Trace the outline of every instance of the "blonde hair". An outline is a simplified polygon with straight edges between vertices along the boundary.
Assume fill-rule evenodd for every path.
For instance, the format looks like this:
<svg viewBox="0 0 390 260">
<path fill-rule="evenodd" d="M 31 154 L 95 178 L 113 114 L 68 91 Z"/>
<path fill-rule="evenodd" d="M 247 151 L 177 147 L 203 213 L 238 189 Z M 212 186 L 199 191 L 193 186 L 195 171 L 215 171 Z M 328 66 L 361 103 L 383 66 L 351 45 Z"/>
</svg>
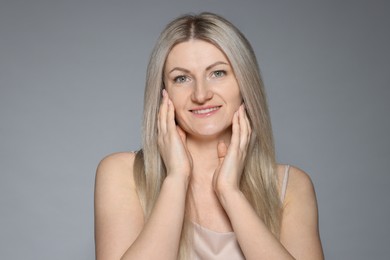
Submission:
<svg viewBox="0 0 390 260">
<path fill-rule="evenodd" d="M 235 26 L 220 16 L 210 13 L 202 13 L 198 15 L 184 15 L 170 22 L 160 36 L 152 52 L 147 71 L 144 101 L 143 130 L 143 149 L 137 154 L 134 171 L 139 197 L 144 210 L 145 218 L 148 218 L 159 194 L 162 183 L 167 173 L 157 148 L 157 118 L 163 85 L 163 72 L 166 59 L 170 51 L 176 44 L 194 39 L 206 41 L 214 45 L 224 53 L 230 62 L 236 77 L 252 128 L 252 134 L 243 175 L 240 184 L 240 188 L 258 215 L 275 236 L 279 237 L 281 210 L 281 205 L 277 188 L 277 179 L 274 146 L 270 118 L 263 84 L 254 52 L 249 42 Z M 185 220 L 183 228 L 180 249 L 180 258 L 185 259 L 186 247 L 190 246 L 185 243 L 188 228 L 188 224 Z"/>
</svg>

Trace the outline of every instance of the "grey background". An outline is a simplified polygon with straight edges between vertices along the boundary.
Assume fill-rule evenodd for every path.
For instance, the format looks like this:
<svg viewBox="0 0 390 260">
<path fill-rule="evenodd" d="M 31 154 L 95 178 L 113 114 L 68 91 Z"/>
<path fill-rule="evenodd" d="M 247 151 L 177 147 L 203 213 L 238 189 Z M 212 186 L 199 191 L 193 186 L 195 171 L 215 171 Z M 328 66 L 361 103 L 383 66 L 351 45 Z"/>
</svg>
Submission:
<svg viewBox="0 0 390 260">
<path fill-rule="evenodd" d="M 212 11 L 223 15 L 239 27 L 252 43 L 258 57 L 268 94 L 279 162 L 297 165 L 310 174 L 315 185 L 319 204 L 321 237 L 327 259 L 388 259 L 390 209 L 388 188 L 390 184 L 389 167 L 390 56 L 389 47 L 390 3 L 385 1 L 219 1 L 215 0 L 139 1 L 97 1 L 1 0 L 0 6 L 0 259 L 93 259 L 93 194 L 95 169 L 101 158 L 112 152 L 134 150 L 140 147 L 140 125 L 146 64 L 154 42 L 166 23 L 178 15 L 189 12 Z"/>
</svg>

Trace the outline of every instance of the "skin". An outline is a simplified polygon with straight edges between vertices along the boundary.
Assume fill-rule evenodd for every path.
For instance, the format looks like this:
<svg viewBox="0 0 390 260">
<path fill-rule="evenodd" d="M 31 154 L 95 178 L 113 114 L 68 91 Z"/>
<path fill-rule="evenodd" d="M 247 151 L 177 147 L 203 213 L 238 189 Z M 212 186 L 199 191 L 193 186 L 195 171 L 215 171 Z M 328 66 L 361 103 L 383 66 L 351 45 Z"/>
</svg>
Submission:
<svg viewBox="0 0 390 260">
<path fill-rule="evenodd" d="M 185 208 L 190 207 L 190 219 L 206 228 L 219 232 L 234 231 L 246 259 L 323 259 L 322 249 L 319 237 L 317 207 L 313 186 L 307 174 L 297 168 L 291 167 L 289 181 L 284 206 L 280 240 L 276 239 L 256 214 L 238 187 L 243 168 L 251 132 L 251 128 L 245 111 L 237 82 L 229 62 L 223 53 L 212 44 L 196 39 L 176 45 L 171 51 L 167 58 L 164 70 L 164 80 L 166 89 L 162 92 L 163 97 L 158 118 L 158 140 L 159 150 L 167 170 L 167 176 L 162 185 L 161 191 L 148 221 L 144 221 L 142 209 L 139 202 L 134 181 L 132 177 L 133 171 L 134 154 L 130 153 L 113 154 L 102 160 L 97 171 L 95 193 L 95 219 L 96 253 L 97 259 L 177 259 L 177 254 Z M 284 166 L 278 166 L 279 179 L 282 179 Z M 186 206 L 186 195 L 190 189 L 191 195 Z"/>
</svg>

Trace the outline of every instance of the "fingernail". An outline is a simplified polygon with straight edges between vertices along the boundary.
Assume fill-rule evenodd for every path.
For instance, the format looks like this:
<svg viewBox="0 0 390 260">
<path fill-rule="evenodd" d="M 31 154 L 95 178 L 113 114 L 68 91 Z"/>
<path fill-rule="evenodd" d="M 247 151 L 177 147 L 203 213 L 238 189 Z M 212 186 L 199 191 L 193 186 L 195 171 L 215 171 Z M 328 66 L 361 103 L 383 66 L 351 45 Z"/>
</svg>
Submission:
<svg viewBox="0 0 390 260">
<path fill-rule="evenodd" d="M 164 88 L 162 91 L 162 96 L 165 97 L 166 95 L 166 90 Z"/>
</svg>

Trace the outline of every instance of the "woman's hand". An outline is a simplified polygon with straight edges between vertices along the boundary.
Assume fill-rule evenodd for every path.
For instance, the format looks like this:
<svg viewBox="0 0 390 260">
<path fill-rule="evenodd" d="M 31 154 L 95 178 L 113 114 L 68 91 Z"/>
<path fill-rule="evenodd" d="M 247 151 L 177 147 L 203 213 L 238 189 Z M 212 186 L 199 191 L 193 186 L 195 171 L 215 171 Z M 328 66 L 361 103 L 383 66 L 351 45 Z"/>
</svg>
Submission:
<svg viewBox="0 0 390 260">
<path fill-rule="evenodd" d="M 172 102 L 169 98 L 168 94 L 165 89 L 162 91 L 163 97 L 158 117 L 158 147 L 166 168 L 168 176 L 183 176 L 189 178 L 193 165 L 191 156 L 186 146 L 186 134 L 175 122 L 174 107 Z"/>
<path fill-rule="evenodd" d="M 234 113 L 232 124 L 232 135 L 229 147 L 222 141 L 219 142 L 217 147 L 219 160 L 219 165 L 216 170 L 213 177 L 213 186 L 217 196 L 219 196 L 226 192 L 235 191 L 239 191 L 239 185 L 244 166 L 251 135 L 251 129 L 249 121 L 245 111 L 244 105 L 241 105 L 239 109 Z"/>
</svg>

